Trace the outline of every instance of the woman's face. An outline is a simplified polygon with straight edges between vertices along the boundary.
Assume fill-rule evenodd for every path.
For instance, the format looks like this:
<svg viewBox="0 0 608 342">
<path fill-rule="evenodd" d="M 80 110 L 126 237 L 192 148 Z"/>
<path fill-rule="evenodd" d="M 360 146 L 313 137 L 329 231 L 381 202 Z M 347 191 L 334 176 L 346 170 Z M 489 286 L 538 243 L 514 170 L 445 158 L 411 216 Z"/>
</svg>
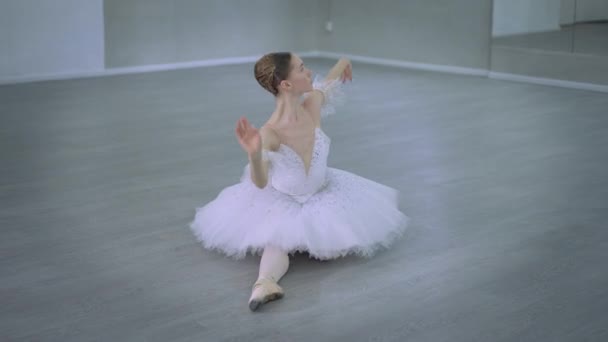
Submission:
<svg viewBox="0 0 608 342">
<path fill-rule="evenodd" d="M 304 63 L 300 57 L 292 53 L 291 64 L 291 70 L 289 75 L 287 79 L 291 84 L 293 86 L 292 91 L 296 93 L 303 93 L 308 92 L 313 90 L 312 85 L 312 71 L 305 66 Z"/>
</svg>

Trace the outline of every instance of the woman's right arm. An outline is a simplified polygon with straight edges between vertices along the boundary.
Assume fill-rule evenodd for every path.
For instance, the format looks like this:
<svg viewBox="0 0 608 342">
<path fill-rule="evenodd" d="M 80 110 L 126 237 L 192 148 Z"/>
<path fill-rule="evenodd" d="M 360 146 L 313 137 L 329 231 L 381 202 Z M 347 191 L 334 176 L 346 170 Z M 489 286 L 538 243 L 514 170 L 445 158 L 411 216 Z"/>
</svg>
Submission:
<svg viewBox="0 0 608 342">
<path fill-rule="evenodd" d="M 268 172 L 269 164 L 268 160 L 264 160 L 262 157 L 262 152 L 257 152 L 259 153 L 249 154 L 250 170 L 250 176 L 252 181 L 257 187 L 261 189 L 265 188 L 268 182 Z"/>
<path fill-rule="evenodd" d="M 269 160 L 263 158 L 262 148 L 268 150 L 276 150 L 279 143 L 278 135 L 270 128 L 264 125 L 259 131 L 261 138 L 262 149 L 256 151 L 252 153 L 248 153 L 248 157 L 251 165 L 251 180 L 257 187 L 261 189 L 265 188 L 268 182 L 269 174 Z"/>
</svg>

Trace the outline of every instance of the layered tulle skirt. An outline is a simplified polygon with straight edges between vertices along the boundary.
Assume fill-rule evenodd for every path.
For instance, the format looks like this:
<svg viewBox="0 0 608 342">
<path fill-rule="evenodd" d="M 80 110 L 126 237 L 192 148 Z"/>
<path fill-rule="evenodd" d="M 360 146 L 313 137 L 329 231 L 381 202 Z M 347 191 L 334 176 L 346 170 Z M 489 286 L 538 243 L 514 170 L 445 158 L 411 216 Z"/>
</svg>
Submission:
<svg viewBox="0 0 608 342">
<path fill-rule="evenodd" d="M 304 201 L 278 191 L 269 184 L 263 189 L 258 188 L 247 178 L 243 178 L 240 183 L 224 188 L 215 199 L 203 206 L 196 208 L 194 220 L 190 224 L 190 229 L 206 249 L 214 250 L 234 259 L 241 259 L 249 253 L 260 256 L 265 246 L 272 245 L 281 248 L 291 254 L 298 252 L 308 252 L 310 257 L 322 260 L 333 259 L 351 254 L 363 257 L 371 257 L 380 249 L 389 247 L 405 232 L 409 219 L 398 207 L 400 193 L 395 189 L 344 170 L 328 167 L 325 185 Z"/>
</svg>

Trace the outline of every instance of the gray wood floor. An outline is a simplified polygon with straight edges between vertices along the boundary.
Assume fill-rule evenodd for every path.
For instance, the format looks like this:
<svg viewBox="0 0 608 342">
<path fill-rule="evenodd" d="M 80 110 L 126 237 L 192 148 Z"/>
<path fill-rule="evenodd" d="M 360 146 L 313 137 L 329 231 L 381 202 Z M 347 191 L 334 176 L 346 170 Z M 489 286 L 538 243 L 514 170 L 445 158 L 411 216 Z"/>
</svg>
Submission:
<svg viewBox="0 0 608 342">
<path fill-rule="evenodd" d="M 397 188 L 402 192 L 401 209 L 413 220 L 405 238 L 372 259 L 346 258 L 321 263 L 297 253 L 281 283 L 287 295 L 252 314 L 247 307 L 251 287 L 257 276 L 259 256 L 234 261 L 198 245 L 188 228 L 196 207 L 213 199 L 222 188 L 237 182 L 247 159 L 234 137 L 234 123 L 243 114 L 259 127 L 273 110 L 273 99 L 254 82 L 251 64 L 76 80 L 44 82 L 0 87 L 1 207 L 0 272 L 0 340 L 15 341 L 332 341 L 608 341 L 608 98 L 606 94 L 420 71 L 411 71 L 354 63 L 355 82 L 348 87 L 349 100 L 337 115 L 326 119 L 323 128 L 332 139 L 331 165 Z M 331 61 L 304 59 L 317 72 L 328 71 Z"/>
</svg>

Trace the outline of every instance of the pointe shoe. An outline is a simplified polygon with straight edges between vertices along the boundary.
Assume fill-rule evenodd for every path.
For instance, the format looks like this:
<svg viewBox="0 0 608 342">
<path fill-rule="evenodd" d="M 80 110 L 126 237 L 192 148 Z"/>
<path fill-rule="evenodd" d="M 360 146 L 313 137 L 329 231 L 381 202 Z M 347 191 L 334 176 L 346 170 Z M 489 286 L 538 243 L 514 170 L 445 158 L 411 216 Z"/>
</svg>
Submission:
<svg viewBox="0 0 608 342">
<path fill-rule="evenodd" d="M 256 311 L 260 306 L 260 305 L 270 301 L 278 299 L 283 298 L 284 294 L 283 290 L 277 283 L 270 279 L 260 278 L 256 282 L 253 287 L 251 297 L 249 301 L 249 307 L 251 311 Z"/>
</svg>

